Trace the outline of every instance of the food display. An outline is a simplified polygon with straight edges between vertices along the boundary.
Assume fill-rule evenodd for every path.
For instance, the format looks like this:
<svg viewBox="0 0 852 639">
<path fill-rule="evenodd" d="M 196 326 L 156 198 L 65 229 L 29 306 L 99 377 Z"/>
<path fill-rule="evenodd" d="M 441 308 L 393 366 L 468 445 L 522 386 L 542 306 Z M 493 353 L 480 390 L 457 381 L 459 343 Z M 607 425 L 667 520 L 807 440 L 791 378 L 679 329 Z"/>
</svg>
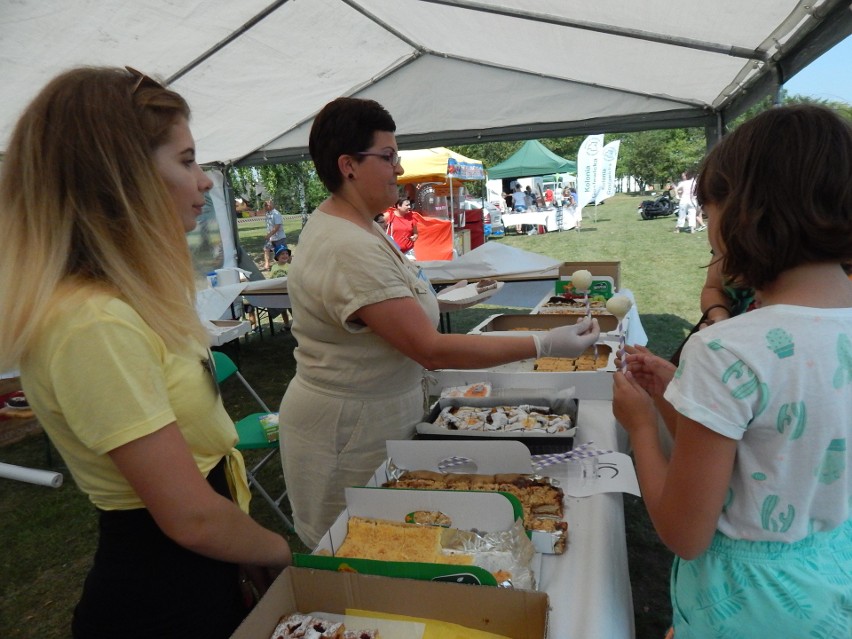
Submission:
<svg viewBox="0 0 852 639">
<path fill-rule="evenodd" d="M 413 562 L 480 567 L 490 572 L 500 585 L 531 589 L 535 587 L 531 565 L 535 551 L 519 520 L 509 530 L 490 533 L 469 531 L 438 525 L 425 525 L 371 518 L 353 516 L 348 519 L 348 529 L 345 539 L 335 553 L 335 557 L 367 559 L 394 562 Z"/>
<path fill-rule="evenodd" d="M 586 302 L 582 297 L 578 298 L 564 295 L 551 296 L 548 301 L 539 307 L 539 312 L 543 314 L 586 314 L 587 310 Z M 606 300 L 603 296 L 593 295 L 588 298 L 588 311 L 593 315 L 611 314 L 606 307 Z"/>
<path fill-rule="evenodd" d="M 442 389 L 440 396 L 441 398 L 451 397 L 455 398 L 460 397 L 490 397 L 492 389 L 491 383 L 485 382 L 471 384 L 464 386 L 449 387 Z"/>
<path fill-rule="evenodd" d="M 509 493 L 517 497 L 523 508 L 524 529 L 554 533 L 557 537 L 553 547 L 558 555 L 564 551 L 567 540 L 567 523 L 564 519 L 563 491 L 548 478 L 528 474 L 508 473 L 491 475 L 454 473 L 443 473 L 425 470 L 404 471 L 398 478 L 384 483 L 382 487 L 434 490 L 455 490 L 496 491 Z"/>
<path fill-rule="evenodd" d="M 551 434 L 566 433 L 574 427 L 572 416 L 565 414 L 551 414 L 549 406 L 536 406 L 526 404 L 517 406 L 497 406 L 487 407 L 459 406 L 447 406 L 443 408 L 433 423 L 437 426 L 452 431 L 484 431 L 489 432 L 544 433 Z"/>
<path fill-rule="evenodd" d="M 330 621 L 318 616 L 295 613 L 281 617 L 272 634 L 270 639 L 381 639 L 378 630 L 374 629 L 361 630 L 355 629 L 347 629 L 343 623 Z"/>
<path fill-rule="evenodd" d="M 19 394 L 10 396 L 6 401 L 6 407 L 17 410 L 28 410 L 30 407 L 27 399 L 23 394 Z"/>
<path fill-rule="evenodd" d="M 543 357 L 535 359 L 534 371 L 546 372 L 594 371 L 607 368 L 612 349 L 609 345 L 599 344 L 594 348 L 589 348 L 579 356 L 574 358 Z"/>
<path fill-rule="evenodd" d="M 489 290 L 497 289 L 499 282 L 495 280 L 491 279 L 485 279 L 478 281 L 475 285 L 476 290 L 479 294 Z"/>
<path fill-rule="evenodd" d="M 631 299 L 625 295 L 621 294 L 617 294 L 606 301 L 606 309 L 613 315 L 617 317 L 621 322 L 624 318 L 632 307 L 633 303 Z"/>
<path fill-rule="evenodd" d="M 443 537 L 452 529 L 441 526 L 413 524 L 358 517 L 349 517 L 347 537 L 334 555 L 338 557 L 362 558 L 389 561 L 400 561 L 468 565 L 473 565 L 473 554 L 444 549 Z"/>
<path fill-rule="evenodd" d="M 591 272 L 585 269 L 580 269 L 573 272 L 571 276 L 571 282 L 574 288 L 580 291 L 588 291 L 592 285 L 593 279 Z"/>
</svg>

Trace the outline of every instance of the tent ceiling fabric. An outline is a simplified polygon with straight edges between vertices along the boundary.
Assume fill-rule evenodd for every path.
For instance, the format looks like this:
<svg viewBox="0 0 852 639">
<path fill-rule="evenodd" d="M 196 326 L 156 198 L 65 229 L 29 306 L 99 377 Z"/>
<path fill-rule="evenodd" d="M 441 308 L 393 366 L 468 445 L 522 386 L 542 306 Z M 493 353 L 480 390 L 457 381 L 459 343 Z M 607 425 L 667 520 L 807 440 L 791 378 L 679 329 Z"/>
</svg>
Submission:
<svg viewBox="0 0 852 639">
<path fill-rule="evenodd" d="M 402 148 L 684 126 L 716 126 L 720 114 L 736 114 L 852 32 L 849 0 L 714 0 L 634 0 L 596 0 L 342 0 L 17 0 L 0 6 L 0 78 L 5 89 L 0 105 L 0 149 L 5 149 L 16 117 L 42 86 L 60 71 L 76 65 L 129 65 L 169 81 L 191 104 L 199 161 L 249 164 L 307 159 L 307 138 L 311 120 L 324 104 L 341 95 L 374 98 L 387 107 L 397 121 L 397 138 Z"/>
</svg>

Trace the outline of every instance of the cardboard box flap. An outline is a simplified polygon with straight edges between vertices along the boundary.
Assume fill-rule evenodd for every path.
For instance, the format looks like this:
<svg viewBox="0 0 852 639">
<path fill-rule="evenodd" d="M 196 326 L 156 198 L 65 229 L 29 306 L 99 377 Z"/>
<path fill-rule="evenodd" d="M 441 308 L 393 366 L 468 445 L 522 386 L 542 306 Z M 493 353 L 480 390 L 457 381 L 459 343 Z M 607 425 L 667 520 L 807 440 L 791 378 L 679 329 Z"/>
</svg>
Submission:
<svg viewBox="0 0 852 639">
<path fill-rule="evenodd" d="M 593 276 L 605 276 L 611 278 L 617 290 L 621 289 L 620 270 L 620 261 L 596 261 L 594 262 L 564 262 L 558 269 L 558 274 L 559 278 L 566 276 L 570 277 L 575 271 L 583 269 L 589 271 Z"/>
<path fill-rule="evenodd" d="M 529 450 L 523 443 L 516 441 L 489 441 L 439 440 L 420 441 L 408 440 L 388 440 L 386 444 L 388 455 L 395 465 L 401 468 L 413 470 L 429 470 L 439 472 L 441 463 L 453 457 L 468 459 L 472 464 L 465 464 L 463 470 L 449 470 L 453 472 L 461 472 L 483 474 L 512 473 L 532 473 L 532 465 Z"/>
<path fill-rule="evenodd" d="M 381 612 L 446 621 L 519 639 L 543 639 L 547 633 L 548 596 L 544 593 L 509 589 L 481 588 L 464 585 L 291 567 L 283 571 L 258 604 L 232 635 L 232 639 L 269 639 L 281 616 L 295 612 L 306 613 L 323 611 L 334 614 L 345 614 L 347 608 Z"/>
<path fill-rule="evenodd" d="M 578 423 L 577 418 L 578 404 L 572 387 L 553 392 L 535 390 L 531 395 L 528 391 L 509 389 L 497 396 L 471 398 L 467 397 L 458 398 L 454 397 L 441 398 L 433 405 L 429 415 L 416 425 L 417 433 L 423 435 L 435 435 L 445 437 L 469 437 L 505 439 L 546 439 L 571 438 Z M 447 406 L 469 407 L 520 406 L 526 404 L 538 407 L 548 407 L 551 414 L 557 415 L 568 414 L 574 426 L 570 430 L 549 434 L 543 430 L 494 431 L 486 430 L 450 430 L 435 423 L 442 410 Z"/>
<path fill-rule="evenodd" d="M 570 387 L 581 404 L 584 399 L 612 401 L 612 374 L 605 372 L 577 372 L 559 373 L 539 372 L 534 373 L 522 372 L 499 372 L 484 370 L 441 369 L 429 372 L 425 379 L 429 386 L 429 396 L 438 397 L 442 388 L 453 386 L 464 386 L 477 383 L 487 382 L 492 385 L 492 398 L 502 398 L 508 402 L 519 395 L 529 397 L 542 394 L 542 392 L 563 392 Z"/>
<path fill-rule="evenodd" d="M 506 336 L 506 332 L 511 336 L 528 335 L 532 332 L 545 331 L 561 326 L 572 325 L 577 322 L 577 315 L 565 314 L 496 314 L 489 317 L 468 332 L 470 333 L 497 336 Z M 614 331 L 618 328 L 618 319 L 609 313 L 596 316 L 602 333 Z"/>
<path fill-rule="evenodd" d="M 592 283 L 588 293 L 590 297 L 601 296 L 608 299 L 614 295 L 617 289 L 613 277 L 602 275 L 593 275 Z M 575 290 L 573 285 L 571 275 L 561 275 L 559 280 L 555 281 L 555 294 L 560 295 L 569 294 L 575 296 L 582 296 L 582 292 Z"/>
<path fill-rule="evenodd" d="M 294 553 L 293 558 L 295 566 L 335 571 L 377 575 L 389 577 L 433 581 L 439 581 L 496 587 L 497 581 L 494 575 L 484 568 L 474 565 L 462 565 L 374 560 L 350 557 L 343 558 L 330 556 Z"/>
</svg>

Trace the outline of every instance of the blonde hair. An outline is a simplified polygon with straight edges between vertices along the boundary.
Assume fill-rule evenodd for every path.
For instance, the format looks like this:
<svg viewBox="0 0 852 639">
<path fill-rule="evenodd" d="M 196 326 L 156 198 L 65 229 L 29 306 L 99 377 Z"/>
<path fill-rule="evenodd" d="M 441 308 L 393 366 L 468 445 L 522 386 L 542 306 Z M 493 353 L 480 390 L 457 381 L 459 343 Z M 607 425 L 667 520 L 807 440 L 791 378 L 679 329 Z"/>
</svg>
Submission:
<svg viewBox="0 0 852 639">
<path fill-rule="evenodd" d="M 206 344 L 206 333 L 195 310 L 195 284 L 190 254 L 183 227 L 168 191 L 154 164 L 153 151 L 168 140 L 172 125 L 190 115 L 184 98 L 150 80 L 116 68 L 77 68 L 53 79 L 24 111 L 13 132 L 0 173 L 0 233 L 4 246 L 0 257 L 0 371 L 17 367 L 57 302 L 66 296 L 87 296 L 94 290 L 107 290 L 129 304 L 172 350 L 185 348 L 188 338 Z"/>
</svg>

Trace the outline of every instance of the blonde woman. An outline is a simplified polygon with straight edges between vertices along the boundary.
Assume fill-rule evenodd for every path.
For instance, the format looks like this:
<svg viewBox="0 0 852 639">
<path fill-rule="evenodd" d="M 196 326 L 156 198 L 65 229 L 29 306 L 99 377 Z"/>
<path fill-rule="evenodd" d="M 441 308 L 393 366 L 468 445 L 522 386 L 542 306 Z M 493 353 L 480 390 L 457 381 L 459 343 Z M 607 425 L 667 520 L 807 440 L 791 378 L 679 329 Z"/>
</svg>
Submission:
<svg viewBox="0 0 852 639">
<path fill-rule="evenodd" d="M 194 310 L 194 278 L 185 233 L 193 229 L 211 184 L 196 162 L 187 104 L 180 96 L 133 69 L 82 68 L 62 74 L 47 85 L 25 111 L 15 129 L 3 163 L 0 184 L 0 234 L 4 239 L 0 270 L 0 370 L 20 368 L 24 392 L 80 489 L 87 494 L 99 513 L 99 544 L 72 622 L 73 637 L 228 637 L 245 614 L 238 582 L 238 563 L 279 570 L 291 562 L 290 548 L 283 537 L 258 525 L 246 513 L 248 494 L 244 465 L 234 446 L 237 434 L 219 398 L 203 329 Z"/>
</svg>

